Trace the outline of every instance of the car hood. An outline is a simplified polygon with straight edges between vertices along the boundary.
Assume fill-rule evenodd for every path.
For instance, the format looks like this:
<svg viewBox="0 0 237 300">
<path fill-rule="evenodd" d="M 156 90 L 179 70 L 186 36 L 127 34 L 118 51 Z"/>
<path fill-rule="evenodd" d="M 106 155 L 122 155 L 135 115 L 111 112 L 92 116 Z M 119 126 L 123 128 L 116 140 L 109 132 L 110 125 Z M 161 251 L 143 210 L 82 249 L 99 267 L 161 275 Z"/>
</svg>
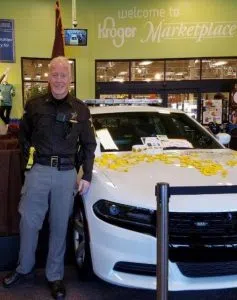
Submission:
<svg viewBox="0 0 237 300">
<path fill-rule="evenodd" d="M 205 150 L 166 152 L 165 154 L 169 156 L 177 156 L 177 159 L 173 159 L 172 163 L 168 163 L 164 161 L 146 162 L 140 162 L 129 167 L 125 170 L 115 170 L 101 166 L 96 165 L 98 176 L 102 175 L 101 172 L 104 174 L 103 178 L 113 186 L 115 191 L 114 195 L 115 201 L 127 203 L 131 203 L 135 205 L 147 206 L 149 208 L 154 208 L 155 202 L 155 187 L 157 183 L 165 182 L 172 186 L 204 186 L 237 185 L 237 159 L 236 152 L 228 149 L 219 149 L 217 150 Z M 199 162 L 207 161 L 209 164 L 209 169 L 212 168 L 211 163 L 217 163 L 223 168 L 214 174 L 209 174 L 207 170 L 200 169 L 198 165 L 194 166 L 188 164 L 184 166 L 180 163 L 179 156 L 191 157 Z"/>
</svg>

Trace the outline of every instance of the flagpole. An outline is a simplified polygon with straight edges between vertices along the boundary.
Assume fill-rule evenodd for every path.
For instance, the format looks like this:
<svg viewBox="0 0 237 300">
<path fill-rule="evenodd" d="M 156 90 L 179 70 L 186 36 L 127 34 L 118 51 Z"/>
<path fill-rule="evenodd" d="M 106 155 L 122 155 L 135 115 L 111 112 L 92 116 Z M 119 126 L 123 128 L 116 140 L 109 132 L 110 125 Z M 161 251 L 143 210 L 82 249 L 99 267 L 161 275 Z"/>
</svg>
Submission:
<svg viewBox="0 0 237 300">
<path fill-rule="evenodd" d="M 59 0 L 56 1 L 55 12 L 55 36 L 54 40 L 52 53 L 51 57 L 53 58 L 59 56 L 64 56 L 64 36 L 63 29 L 61 12 Z"/>
<path fill-rule="evenodd" d="M 72 0 L 72 25 L 73 27 L 77 27 L 78 24 L 76 18 L 76 0 Z"/>
</svg>

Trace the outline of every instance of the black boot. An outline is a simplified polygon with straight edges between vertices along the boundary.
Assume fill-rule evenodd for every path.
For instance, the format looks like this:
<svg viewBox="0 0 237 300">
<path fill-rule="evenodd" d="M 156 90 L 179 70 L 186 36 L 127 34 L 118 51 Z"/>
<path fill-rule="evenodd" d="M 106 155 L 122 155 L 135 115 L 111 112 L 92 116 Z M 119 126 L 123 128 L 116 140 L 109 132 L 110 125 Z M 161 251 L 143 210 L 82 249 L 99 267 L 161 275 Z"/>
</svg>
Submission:
<svg viewBox="0 0 237 300">
<path fill-rule="evenodd" d="M 66 292 L 65 287 L 62 280 L 57 280 L 55 281 L 48 281 L 49 286 L 51 291 L 51 294 L 54 299 L 61 300 L 65 298 Z"/>
<path fill-rule="evenodd" d="M 12 287 L 14 285 L 20 283 L 18 284 L 25 282 L 34 278 L 34 273 L 32 272 L 25 274 L 19 273 L 15 270 L 5 276 L 3 279 L 3 287 L 8 288 Z"/>
</svg>

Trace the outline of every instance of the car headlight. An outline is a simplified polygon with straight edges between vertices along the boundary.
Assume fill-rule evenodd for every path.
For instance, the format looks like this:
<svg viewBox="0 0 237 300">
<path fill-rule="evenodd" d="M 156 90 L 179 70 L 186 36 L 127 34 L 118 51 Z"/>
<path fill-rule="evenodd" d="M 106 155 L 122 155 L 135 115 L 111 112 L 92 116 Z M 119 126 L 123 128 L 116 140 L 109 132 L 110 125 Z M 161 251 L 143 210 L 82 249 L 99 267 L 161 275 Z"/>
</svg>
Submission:
<svg viewBox="0 0 237 300">
<path fill-rule="evenodd" d="M 147 234 L 154 236 L 156 235 L 156 216 L 155 211 L 143 208 L 120 204 L 106 200 L 102 199 L 98 201 L 93 205 L 93 210 L 96 216 L 100 219 L 104 221 L 113 225 L 117 226 L 131 230 Z"/>
</svg>

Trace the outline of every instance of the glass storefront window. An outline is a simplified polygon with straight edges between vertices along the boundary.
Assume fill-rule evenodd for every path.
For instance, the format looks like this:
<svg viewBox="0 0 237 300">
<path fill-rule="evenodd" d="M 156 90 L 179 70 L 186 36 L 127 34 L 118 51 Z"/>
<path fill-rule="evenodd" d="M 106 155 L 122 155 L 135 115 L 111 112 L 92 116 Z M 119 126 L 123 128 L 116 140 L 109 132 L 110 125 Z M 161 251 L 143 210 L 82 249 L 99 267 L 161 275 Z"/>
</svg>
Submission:
<svg viewBox="0 0 237 300">
<path fill-rule="evenodd" d="M 201 59 L 184 59 L 150 60 L 138 60 L 134 61 L 130 60 L 122 61 L 96 61 L 96 82 L 106 82 L 143 81 L 147 82 L 156 81 L 172 81 L 189 80 L 212 79 L 237 79 L 237 58 L 203 58 Z M 36 68 L 34 76 L 36 81 L 39 75 Z M 202 65 L 202 74 L 200 74 L 201 70 L 201 63 Z M 164 73 L 165 67 L 166 68 L 165 75 Z"/>
<path fill-rule="evenodd" d="M 189 115 L 189 116 L 194 118 L 197 119 L 197 108 L 198 98 L 198 94 L 194 93 L 181 93 L 177 94 L 168 94 L 168 107 L 176 110 L 180 110 L 183 111 Z"/>
<path fill-rule="evenodd" d="M 158 104 L 156 105 L 160 106 L 164 106 L 164 102 L 162 98 L 161 94 L 131 94 L 131 98 L 134 99 L 149 99 L 154 100 L 155 98 L 158 102 Z"/>
<path fill-rule="evenodd" d="M 27 100 L 36 96 L 46 94 L 48 90 L 48 83 L 42 82 L 24 82 L 24 87 L 23 85 L 24 93 L 24 98 L 27 102 Z"/>
<path fill-rule="evenodd" d="M 208 97 L 214 97 L 216 93 L 212 91 L 222 92 L 225 96 L 222 105 L 222 122 L 225 123 L 228 119 L 233 109 L 230 95 L 233 91 L 234 86 L 237 78 L 237 57 L 220 57 L 216 58 L 202 57 L 198 58 L 184 58 L 176 59 L 172 58 L 142 59 L 131 59 L 110 61 L 108 60 L 96 60 L 96 95 L 99 97 L 116 98 L 120 95 L 126 94 L 125 98 L 134 99 L 161 99 L 161 106 L 170 107 L 184 111 L 199 121 L 202 121 L 202 102 Z M 127 81 L 123 84 L 113 84 L 112 81 Z M 125 78 L 120 78 L 119 73 L 124 71 Z M 108 80 L 112 84 L 103 84 Z M 104 73 L 109 74 L 105 78 Z M 108 93 L 114 94 L 109 97 Z"/>
<path fill-rule="evenodd" d="M 131 94 L 131 98 L 136 99 L 161 99 L 161 94 L 157 93 L 155 94 Z"/>
<path fill-rule="evenodd" d="M 123 61 L 124 62 L 118 61 L 102 61 L 104 62 L 97 61 L 96 64 L 96 81 L 99 82 L 120 82 L 129 81 L 129 62 Z"/>
<path fill-rule="evenodd" d="M 100 99 L 128 99 L 129 97 L 129 95 L 127 94 L 101 94 L 100 97 Z"/>
<path fill-rule="evenodd" d="M 202 59 L 202 79 L 232 79 L 237 78 L 236 76 L 237 70 L 237 59 L 233 59 L 221 58 L 217 59 L 211 58 L 213 59 Z"/>
<path fill-rule="evenodd" d="M 201 122 L 205 124 L 206 123 L 208 123 L 208 121 L 203 119 L 204 107 L 204 103 L 207 103 L 207 101 L 210 101 L 210 104 L 212 100 L 218 100 L 218 99 L 222 100 L 222 115 L 221 119 L 223 123 L 228 122 L 229 108 L 229 92 L 225 92 L 221 93 L 217 92 L 219 93 L 203 93 L 201 96 L 201 113 L 202 111 L 201 118 Z M 211 111 L 211 113 L 214 112 L 214 107 Z M 213 115 L 212 116 L 213 118 Z"/>
<path fill-rule="evenodd" d="M 23 92 L 23 99 L 24 103 L 29 99 L 33 97 L 47 93 L 48 87 L 48 65 L 51 59 L 49 58 L 22 58 L 22 70 Z M 70 88 L 70 93 L 75 95 L 75 59 L 70 59 L 72 76 L 72 82 Z"/>
<path fill-rule="evenodd" d="M 100 94 L 100 99 L 149 99 L 154 100 L 155 98 L 158 102 L 157 106 L 164 106 L 163 100 L 161 96 L 161 94 Z"/>
<path fill-rule="evenodd" d="M 48 82 L 24 82 L 23 88 L 24 92 L 24 101 L 26 101 L 37 96 L 43 95 L 47 93 L 48 91 Z M 73 94 L 71 95 L 76 96 L 75 93 L 74 84 L 71 84 L 69 88 L 70 94 Z"/>
<path fill-rule="evenodd" d="M 196 80 L 200 79 L 200 60 L 196 59 L 191 59 L 189 60 L 167 60 L 166 63 L 166 71 L 165 78 L 167 81 L 190 80 Z"/>
<path fill-rule="evenodd" d="M 131 81 L 144 81 L 148 82 L 153 81 L 163 81 L 164 79 L 164 61 L 141 60 L 139 61 L 132 61 L 131 64 Z"/>
</svg>

